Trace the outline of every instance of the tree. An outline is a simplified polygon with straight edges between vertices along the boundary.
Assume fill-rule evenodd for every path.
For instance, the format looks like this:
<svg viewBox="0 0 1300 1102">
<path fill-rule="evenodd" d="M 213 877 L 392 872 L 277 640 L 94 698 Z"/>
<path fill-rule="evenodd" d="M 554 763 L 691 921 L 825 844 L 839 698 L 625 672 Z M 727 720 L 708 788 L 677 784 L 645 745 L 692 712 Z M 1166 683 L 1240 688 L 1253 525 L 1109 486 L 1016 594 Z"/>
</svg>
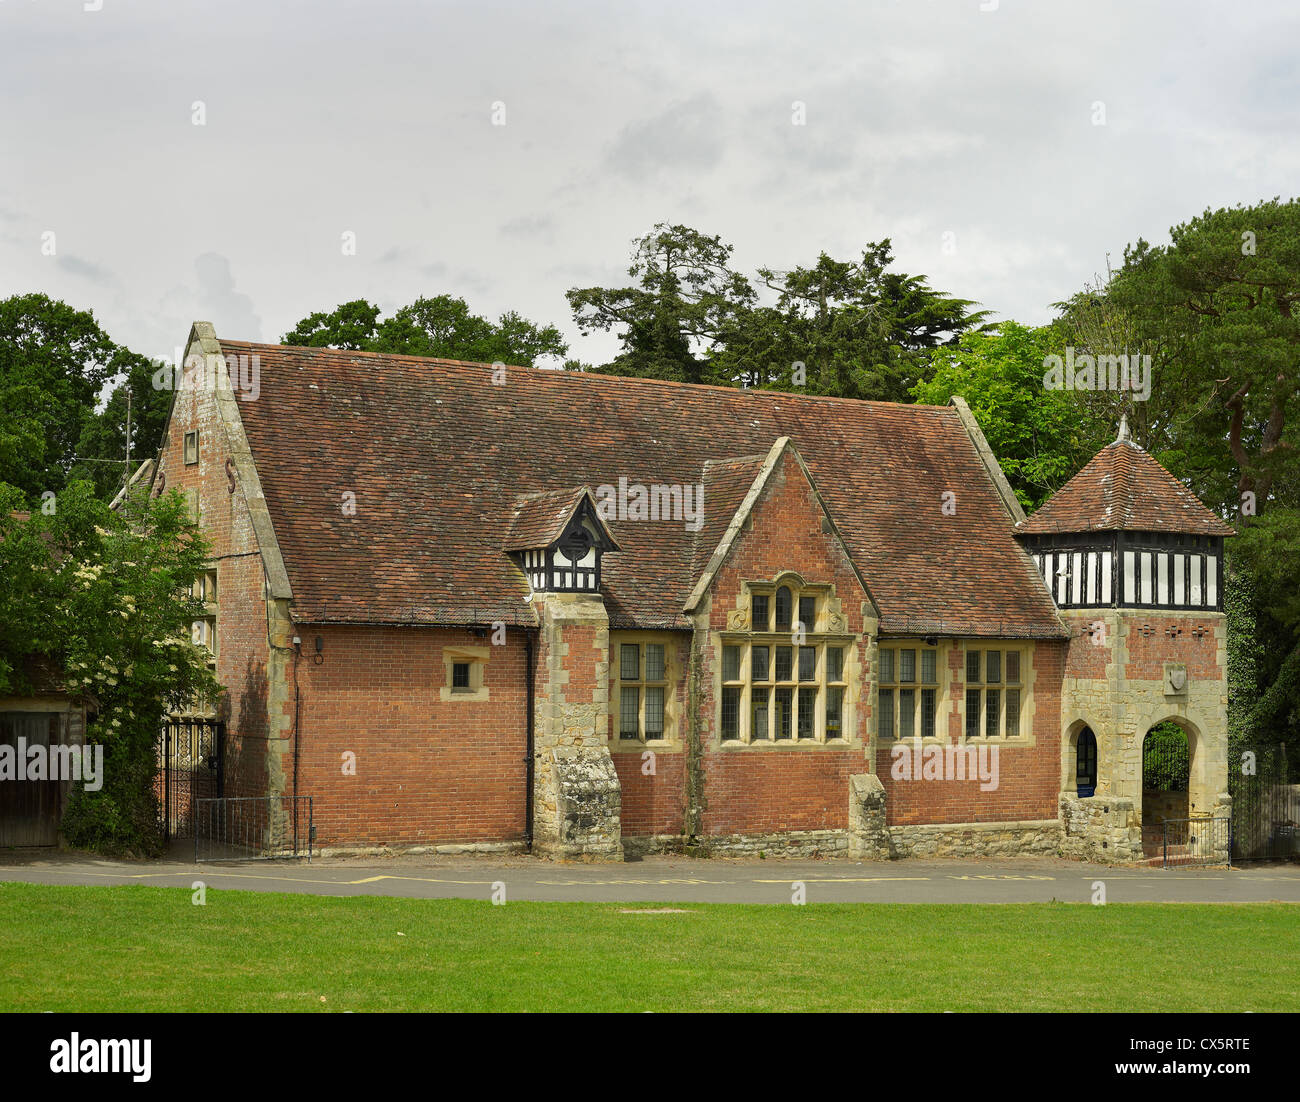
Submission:
<svg viewBox="0 0 1300 1102">
<path fill-rule="evenodd" d="M 303 319 L 282 339 L 285 344 L 369 351 L 405 355 L 529 366 L 546 357 L 563 358 L 569 349 L 555 326 L 539 326 L 513 311 L 506 311 L 496 323 L 472 313 L 463 299 L 441 294 L 432 298 L 423 297 L 397 310 L 391 318 L 379 320 L 380 309 L 362 299 L 342 304 L 331 313 L 315 313 Z"/>
<path fill-rule="evenodd" d="M 565 293 L 581 332 L 621 330 L 622 352 L 601 370 L 611 373 L 697 383 L 713 381 L 709 359 L 715 347 L 734 331 L 740 318 L 756 301 L 749 280 L 729 268 L 733 247 L 687 226 L 660 224 L 636 241 L 628 274 L 638 280 L 635 286 L 574 288 Z"/>
<path fill-rule="evenodd" d="M 1059 350 L 1058 338 L 1051 327 L 1033 328 L 1006 321 L 994 332 L 967 333 L 954 346 L 937 349 L 931 355 L 933 376 L 910 389 L 915 401 L 927 404 L 946 404 L 954 394 L 964 397 L 1023 507 L 1032 512 L 1066 482 L 1113 437 L 1114 426 L 1090 416 L 1076 392 L 1047 389 L 1044 384 L 1044 359 Z"/>
<path fill-rule="evenodd" d="M 156 854 L 161 848 L 154 784 L 156 739 L 164 713 L 217 689 L 202 652 L 190 643 L 189 624 L 203 609 L 189 594 L 210 549 L 189 520 L 184 498 L 177 492 L 153 501 L 141 486 L 118 511 L 108 508 L 87 481 L 74 481 L 57 496 L 54 513 L 17 514 L 23 497 L 15 487 L 0 485 L 0 602 L 0 693 L 30 693 L 29 663 L 37 658 L 62 671 L 68 692 L 89 702 L 94 713 L 85 741 L 104 748 L 103 786 L 97 792 L 75 789 L 64 814 L 63 833 L 74 846 L 107 852 Z"/>
<path fill-rule="evenodd" d="M 780 385 L 806 385 L 811 393 L 876 400 L 906 401 L 910 388 L 920 382 L 930 362 L 929 350 L 951 343 L 984 323 L 988 312 L 971 310 L 975 303 L 931 289 L 924 277 L 888 270 L 893 261 L 890 239 L 867 244 L 859 261 L 838 261 L 823 252 L 811 268 L 798 267 L 782 273 L 766 267 L 758 270 L 763 284 L 778 295 L 775 307 L 746 341 L 743 334 L 731 335 L 726 361 L 735 371 L 767 352 L 780 351 L 784 361 L 776 374 Z"/>
</svg>

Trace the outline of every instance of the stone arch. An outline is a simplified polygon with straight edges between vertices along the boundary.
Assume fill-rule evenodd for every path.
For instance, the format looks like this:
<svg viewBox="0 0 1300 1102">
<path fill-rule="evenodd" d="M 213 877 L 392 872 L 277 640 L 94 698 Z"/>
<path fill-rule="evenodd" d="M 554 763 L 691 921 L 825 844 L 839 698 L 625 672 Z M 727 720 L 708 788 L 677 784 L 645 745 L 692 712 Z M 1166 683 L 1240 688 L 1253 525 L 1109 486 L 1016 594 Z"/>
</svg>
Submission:
<svg viewBox="0 0 1300 1102">
<path fill-rule="evenodd" d="M 1198 805 L 1203 797 L 1203 784 L 1197 781 L 1204 773 L 1204 755 L 1201 751 L 1203 741 L 1199 726 L 1184 714 L 1169 713 L 1150 716 L 1142 729 L 1138 758 L 1141 778 L 1139 790 L 1139 818 L 1142 825 L 1144 851 L 1159 845 L 1164 837 L 1164 820 L 1185 820 L 1193 816 Z"/>
<path fill-rule="evenodd" d="M 1061 793 L 1072 797 L 1077 795 L 1077 772 L 1079 740 L 1084 731 L 1091 731 L 1095 743 L 1096 757 L 1095 792 L 1108 788 L 1113 761 L 1104 748 L 1104 726 L 1086 714 L 1078 713 L 1075 719 L 1066 726 L 1063 733 L 1061 763 Z"/>
</svg>

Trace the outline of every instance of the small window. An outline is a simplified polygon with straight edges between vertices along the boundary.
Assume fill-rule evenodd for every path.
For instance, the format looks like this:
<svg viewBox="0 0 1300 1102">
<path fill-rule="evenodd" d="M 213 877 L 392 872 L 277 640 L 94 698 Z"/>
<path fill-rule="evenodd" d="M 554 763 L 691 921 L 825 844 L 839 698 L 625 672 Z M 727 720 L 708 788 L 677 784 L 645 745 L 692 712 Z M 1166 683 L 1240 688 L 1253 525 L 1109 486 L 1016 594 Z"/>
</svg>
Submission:
<svg viewBox="0 0 1300 1102">
<path fill-rule="evenodd" d="M 752 630 L 761 632 L 770 630 L 769 611 L 769 597 L 765 594 L 754 594 L 752 598 Z"/>
<path fill-rule="evenodd" d="M 470 688 L 470 663 L 466 662 L 457 662 L 453 663 L 452 674 L 452 687 L 456 690 L 463 690 L 468 691 Z"/>
<path fill-rule="evenodd" d="M 198 430 L 184 433 L 184 464 L 191 465 L 197 464 L 199 459 L 198 446 Z"/>
</svg>

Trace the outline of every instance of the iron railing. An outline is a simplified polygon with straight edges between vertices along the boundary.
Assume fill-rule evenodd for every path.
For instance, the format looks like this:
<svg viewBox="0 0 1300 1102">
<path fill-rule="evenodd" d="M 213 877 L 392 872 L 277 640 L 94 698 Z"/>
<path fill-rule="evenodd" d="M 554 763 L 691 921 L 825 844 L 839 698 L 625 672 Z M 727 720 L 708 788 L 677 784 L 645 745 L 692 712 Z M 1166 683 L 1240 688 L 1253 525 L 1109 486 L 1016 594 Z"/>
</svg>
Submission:
<svg viewBox="0 0 1300 1102">
<path fill-rule="evenodd" d="M 197 800 L 194 818 L 195 862 L 306 857 L 311 859 L 315 836 L 312 796 L 270 796 L 266 797 L 229 797 Z"/>
<path fill-rule="evenodd" d="M 1162 856 L 1162 867 L 1186 867 L 1229 864 L 1231 849 L 1231 817 L 1224 816 L 1181 819 L 1167 819 L 1163 821 Z"/>
</svg>

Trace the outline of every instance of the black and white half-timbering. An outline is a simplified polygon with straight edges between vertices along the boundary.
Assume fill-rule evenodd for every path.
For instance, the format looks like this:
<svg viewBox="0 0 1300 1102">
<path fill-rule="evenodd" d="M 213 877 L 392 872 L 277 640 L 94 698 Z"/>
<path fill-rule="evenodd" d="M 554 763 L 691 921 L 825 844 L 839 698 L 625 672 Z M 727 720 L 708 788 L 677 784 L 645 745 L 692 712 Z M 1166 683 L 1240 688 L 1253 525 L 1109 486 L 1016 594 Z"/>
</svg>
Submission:
<svg viewBox="0 0 1300 1102">
<path fill-rule="evenodd" d="M 1109 533 L 1022 537 L 1058 608 L 1119 607 L 1222 610 L 1223 537 L 1125 531 Z"/>
</svg>

